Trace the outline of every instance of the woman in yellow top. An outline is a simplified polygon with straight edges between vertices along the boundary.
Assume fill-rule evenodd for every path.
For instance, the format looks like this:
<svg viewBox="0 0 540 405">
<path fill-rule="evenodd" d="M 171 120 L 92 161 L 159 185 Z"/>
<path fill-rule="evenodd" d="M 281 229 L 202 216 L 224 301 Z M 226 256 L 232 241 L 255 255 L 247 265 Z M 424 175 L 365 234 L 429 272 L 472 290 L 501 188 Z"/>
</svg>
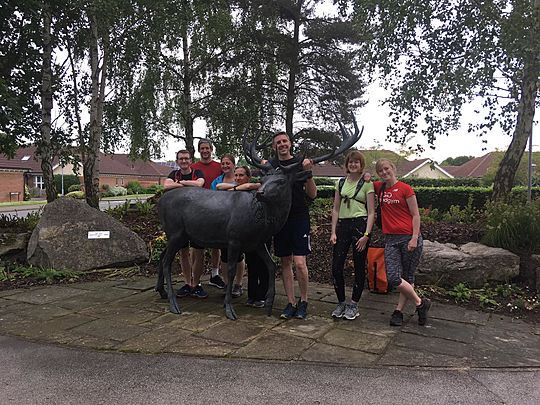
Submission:
<svg viewBox="0 0 540 405">
<path fill-rule="evenodd" d="M 358 316 L 358 302 L 361 296 L 365 281 L 366 260 L 370 234 L 373 226 L 375 217 L 374 202 L 374 189 L 372 183 L 363 183 L 363 171 L 365 167 L 365 157 L 358 151 L 352 151 L 347 154 L 345 165 L 347 175 L 345 179 L 340 179 L 337 184 L 332 212 L 332 227 L 330 241 L 333 245 L 333 256 L 332 273 L 334 286 L 338 300 L 338 304 L 331 317 L 353 320 Z M 348 251 L 352 243 L 353 247 L 353 255 L 355 279 L 350 304 L 346 305 L 345 300 L 345 285 L 343 271 Z"/>
</svg>

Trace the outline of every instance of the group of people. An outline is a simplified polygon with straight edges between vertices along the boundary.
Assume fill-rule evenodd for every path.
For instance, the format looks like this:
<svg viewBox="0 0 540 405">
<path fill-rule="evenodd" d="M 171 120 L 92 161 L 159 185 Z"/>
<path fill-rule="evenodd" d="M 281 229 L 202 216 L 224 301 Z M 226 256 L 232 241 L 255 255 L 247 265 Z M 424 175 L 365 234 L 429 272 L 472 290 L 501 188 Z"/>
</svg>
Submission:
<svg viewBox="0 0 540 405">
<path fill-rule="evenodd" d="M 358 304 L 364 287 L 367 255 L 371 233 L 375 223 L 375 203 L 377 197 L 382 219 L 382 230 L 385 235 L 385 263 L 389 288 L 399 291 L 398 303 L 390 319 L 391 326 L 400 326 L 403 321 L 403 310 L 407 302 L 411 301 L 415 304 L 419 325 L 425 325 L 431 304 L 429 299 L 419 297 L 414 288 L 414 274 L 422 252 L 422 237 L 420 233 L 420 218 L 416 197 L 412 188 L 397 179 L 395 164 L 385 158 L 376 162 L 376 172 L 381 181 L 371 182 L 369 173 L 364 173 L 365 159 L 361 152 L 353 150 L 347 154 L 345 163 L 346 177 L 337 182 L 332 213 L 332 222 L 330 242 L 333 246 L 332 276 L 338 303 L 331 317 L 353 320 L 359 315 Z M 280 315 L 285 319 L 295 318 L 306 319 L 308 311 L 308 271 L 306 259 L 310 252 L 310 227 L 309 204 L 317 195 L 316 184 L 311 176 L 306 180 L 293 183 L 291 208 L 285 226 L 273 237 L 274 255 L 280 258 L 281 272 L 288 303 Z M 250 168 L 246 166 L 236 166 L 235 158 L 229 154 L 222 155 L 221 164 L 212 159 L 213 146 L 210 140 L 203 139 L 197 144 L 201 159 L 193 165 L 189 150 L 177 151 L 176 160 L 179 169 L 171 172 L 164 184 L 165 190 L 180 187 L 201 187 L 225 191 L 247 191 L 259 189 L 260 184 L 251 182 Z M 211 249 L 211 274 L 209 285 L 224 289 L 227 283 L 233 283 L 233 297 L 239 297 L 243 294 L 242 283 L 246 265 L 248 269 L 248 298 L 246 304 L 255 307 L 263 307 L 268 285 L 268 271 L 255 253 L 247 253 L 236 258 L 228 258 L 226 249 Z M 206 298 L 208 294 L 199 282 L 203 273 L 204 249 L 189 243 L 180 250 L 180 260 L 185 283 L 177 292 L 178 297 L 192 296 L 198 298 Z M 299 159 L 291 154 L 291 140 L 285 131 L 274 135 L 272 145 L 276 156 L 268 161 L 274 168 L 298 163 Z M 346 258 L 352 244 L 355 277 L 350 302 L 346 302 L 343 270 Z M 235 260 L 237 264 L 234 280 L 228 280 L 226 266 L 229 260 Z M 302 170 L 310 171 L 314 164 L 309 158 L 301 162 Z M 295 294 L 293 264 L 300 293 L 298 301 Z M 219 261 L 224 264 L 223 279 L 219 274 Z"/>
</svg>

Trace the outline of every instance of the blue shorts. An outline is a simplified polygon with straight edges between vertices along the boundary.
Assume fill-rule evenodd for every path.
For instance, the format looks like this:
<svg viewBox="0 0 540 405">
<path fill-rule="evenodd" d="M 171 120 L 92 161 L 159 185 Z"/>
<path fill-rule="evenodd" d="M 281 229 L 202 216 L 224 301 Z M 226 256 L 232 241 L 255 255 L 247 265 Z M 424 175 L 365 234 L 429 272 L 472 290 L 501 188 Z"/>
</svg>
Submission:
<svg viewBox="0 0 540 405">
<path fill-rule="evenodd" d="M 310 222 L 309 218 L 293 219 L 288 219 L 283 227 L 274 237 L 274 254 L 278 257 L 287 257 L 292 255 L 297 256 L 306 256 L 311 253 L 310 238 Z"/>
</svg>

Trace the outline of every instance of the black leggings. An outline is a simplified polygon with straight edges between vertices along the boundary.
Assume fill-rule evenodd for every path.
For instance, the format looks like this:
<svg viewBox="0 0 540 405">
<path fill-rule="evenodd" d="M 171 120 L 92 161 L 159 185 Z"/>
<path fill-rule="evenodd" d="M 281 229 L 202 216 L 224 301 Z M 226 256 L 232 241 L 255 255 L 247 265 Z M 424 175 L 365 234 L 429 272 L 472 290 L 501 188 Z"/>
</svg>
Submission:
<svg viewBox="0 0 540 405">
<path fill-rule="evenodd" d="M 337 224 L 336 231 L 337 241 L 333 248 L 333 255 L 332 272 L 334 288 L 339 302 L 345 302 L 345 284 L 343 272 L 348 250 L 352 243 L 353 246 L 353 255 L 355 279 L 353 289 L 352 300 L 358 302 L 361 296 L 365 281 L 365 276 L 367 252 L 367 247 L 361 251 L 357 250 L 355 245 L 362 236 L 366 229 L 367 217 L 357 217 L 359 218 L 339 219 Z"/>
<path fill-rule="evenodd" d="M 246 252 L 246 262 L 248 273 L 248 298 L 256 300 L 265 300 L 269 283 L 269 271 L 266 266 L 264 261 L 258 256 L 256 252 Z M 268 242 L 266 244 L 267 250 L 272 244 Z"/>
</svg>

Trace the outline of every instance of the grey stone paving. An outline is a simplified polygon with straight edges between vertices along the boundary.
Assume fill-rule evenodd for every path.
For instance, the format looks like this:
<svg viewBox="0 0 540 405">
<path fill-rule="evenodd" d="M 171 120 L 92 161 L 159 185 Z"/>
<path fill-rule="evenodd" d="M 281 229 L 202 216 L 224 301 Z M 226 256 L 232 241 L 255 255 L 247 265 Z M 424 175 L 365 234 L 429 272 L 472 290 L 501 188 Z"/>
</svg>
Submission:
<svg viewBox="0 0 540 405">
<path fill-rule="evenodd" d="M 354 321 L 334 320 L 329 316 L 337 302 L 331 286 L 312 284 L 310 288 L 309 316 L 307 320 L 281 320 L 279 314 L 286 301 L 281 283 L 277 281 L 276 304 L 272 316 L 266 316 L 264 310 L 244 306 L 246 295 L 234 301 L 239 320 L 234 322 L 225 318 L 223 311 L 223 291 L 208 286 L 210 297 L 204 300 L 188 298 L 179 299 L 182 315 L 171 314 L 168 310 L 168 302 L 153 291 L 155 279 L 135 278 L 15 290 L 0 292 L 0 334 L 7 334 L 37 341 L 104 350 L 147 353 L 176 353 L 185 355 L 340 364 L 362 367 L 371 366 L 408 366 L 445 368 L 540 367 L 540 338 L 538 325 L 502 316 L 469 310 L 450 305 L 434 303 L 426 327 L 418 326 L 413 306 L 405 309 L 404 325 L 398 328 L 389 326 L 388 321 L 397 299 L 397 295 L 381 295 L 365 292 L 360 303 L 360 317 Z"/>
</svg>

